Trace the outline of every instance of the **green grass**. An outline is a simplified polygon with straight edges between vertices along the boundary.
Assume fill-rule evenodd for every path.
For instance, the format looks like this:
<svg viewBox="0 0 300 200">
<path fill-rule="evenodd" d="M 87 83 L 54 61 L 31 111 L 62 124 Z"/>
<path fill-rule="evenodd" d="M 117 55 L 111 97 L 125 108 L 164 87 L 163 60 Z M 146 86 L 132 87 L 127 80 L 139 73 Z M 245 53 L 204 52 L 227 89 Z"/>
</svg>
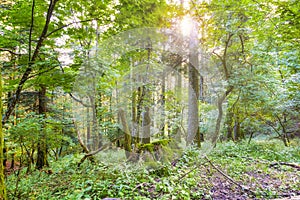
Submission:
<svg viewBox="0 0 300 200">
<path fill-rule="evenodd" d="M 44 172 L 35 171 L 28 175 L 25 174 L 26 169 L 21 170 L 18 177 L 16 173 L 7 177 L 8 199 L 101 199 L 107 197 L 118 197 L 124 199 L 212 199 L 213 194 L 212 189 L 218 184 L 229 182 L 207 163 L 201 156 L 201 151 L 194 149 L 188 149 L 176 162 L 160 164 L 161 168 L 151 168 L 138 164 L 127 163 L 122 161 L 124 152 L 114 152 L 110 151 L 103 157 L 98 157 L 96 165 L 87 161 L 78 169 L 77 164 L 83 155 L 72 155 L 66 156 L 51 164 L 51 168 L 54 173 L 50 175 Z M 300 140 L 294 140 L 291 147 L 284 147 L 280 141 L 253 141 L 249 146 L 246 142 L 236 143 L 230 142 L 219 144 L 208 156 L 212 161 L 218 167 L 241 184 L 248 186 L 255 192 L 258 198 L 266 199 L 278 197 L 288 190 L 291 191 L 300 191 L 299 172 L 290 167 L 280 166 L 277 169 L 268 167 L 270 163 L 281 161 L 284 162 L 294 162 L 299 164 L 300 160 Z M 237 194 L 242 192 L 233 184 L 228 183 L 228 190 Z M 16 184 L 19 177 L 18 188 L 16 190 Z"/>
</svg>

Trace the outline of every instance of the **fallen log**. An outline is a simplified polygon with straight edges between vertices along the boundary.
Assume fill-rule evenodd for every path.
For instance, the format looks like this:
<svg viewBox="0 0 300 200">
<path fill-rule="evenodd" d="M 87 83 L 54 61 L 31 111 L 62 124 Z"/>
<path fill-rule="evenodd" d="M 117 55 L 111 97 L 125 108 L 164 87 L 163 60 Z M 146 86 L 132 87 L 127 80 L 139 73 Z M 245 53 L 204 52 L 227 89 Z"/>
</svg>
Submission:
<svg viewBox="0 0 300 200">
<path fill-rule="evenodd" d="M 268 166 L 270 167 L 274 167 L 279 165 L 283 165 L 288 166 L 294 168 L 296 168 L 299 172 L 300 170 L 300 165 L 294 163 L 280 162 L 275 162 L 277 163 L 272 163 Z"/>
</svg>

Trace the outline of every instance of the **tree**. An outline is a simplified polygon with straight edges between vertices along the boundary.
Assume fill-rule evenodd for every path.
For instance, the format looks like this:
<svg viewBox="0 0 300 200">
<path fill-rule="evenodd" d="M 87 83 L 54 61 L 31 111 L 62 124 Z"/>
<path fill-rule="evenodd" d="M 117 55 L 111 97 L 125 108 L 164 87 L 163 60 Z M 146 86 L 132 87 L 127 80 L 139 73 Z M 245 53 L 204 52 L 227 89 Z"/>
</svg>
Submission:
<svg viewBox="0 0 300 200">
<path fill-rule="evenodd" d="M 199 105 L 198 101 L 199 97 L 199 61 L 198 54 L 199 54 L 198 50 L 199 46 L 198 35 L 198 27 L 194 21 L 192 30 L 190 34 L 189 43 L 189 63 L 188 67 L 189 81 L 190 87 L 189 87 L 188 120 L 188 134 L 187 143 L 190 145 L 193 139 L 196 142 L 198 147 L 202 146 L 201 145 L 200 135 L 199 122 Z"/>
</svg>

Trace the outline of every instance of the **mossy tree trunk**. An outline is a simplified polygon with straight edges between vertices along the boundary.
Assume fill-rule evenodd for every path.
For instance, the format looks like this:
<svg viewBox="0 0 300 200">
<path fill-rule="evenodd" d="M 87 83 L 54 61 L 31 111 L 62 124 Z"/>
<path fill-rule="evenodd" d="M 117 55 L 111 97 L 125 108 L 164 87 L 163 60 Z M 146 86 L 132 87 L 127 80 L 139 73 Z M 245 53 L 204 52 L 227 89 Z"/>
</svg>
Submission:
<svg viewBox="0 0 300 200">
<path fill-rule="evenodd" d="M 0 198 L 1 200 L 5 200 L 7 199 L 6 194 L 5 178 L 4 173 L 4 165 L 2 164 L 4 160 L 4 156 L 3 152 L 4 146 L 4 135 L 2 131 L 2 123 L 0 123 Z M 2 77 L 0 72 L 0 116 L 2 116 L 2 110 L 3 112 L 2 103 Z"/>
<path fill-rule="evenodd" d="M 128 125 L 126 121 L 126 118 L 124 110 L 120 109 L 118 115 L 119 113 L 120 122 L 121 120 L 122 127 L 124 134 L 124 148 L 126 152 L 124 153 L 126 153 L 126 157 L 129 158 L 131 154 L 132 149 L 131 148 L 131 140 L 132 140 L 130 131 Z"/>
</svg>

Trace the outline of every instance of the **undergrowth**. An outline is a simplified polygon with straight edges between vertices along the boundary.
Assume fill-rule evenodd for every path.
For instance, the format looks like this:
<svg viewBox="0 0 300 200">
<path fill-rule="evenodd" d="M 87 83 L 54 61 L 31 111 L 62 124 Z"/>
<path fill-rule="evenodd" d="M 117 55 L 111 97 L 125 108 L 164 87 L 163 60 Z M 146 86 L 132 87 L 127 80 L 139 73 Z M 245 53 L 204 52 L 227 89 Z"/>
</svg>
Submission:
<svg viewBox="0 0 300 200">
<path fill-rule="evenodd" d="M 107 197 L 111 197 L 125 199 L 222 199 L 227 192 L 220 192 L 224 190 L 229 190 L 229 195 L 241 195 L 240 199 L 249 199 L 254 198 L 254 196 L 243 191 L 220 174 L 200 155 L 198 149 L 189 149 L 178 159 L 170 163 L 161 164 L 159 168 L 151 168 L 140 165 L 125 162 L 117 164 L 106 160 L 98 161 L 95 165 L 87 161 L 78 169 L 77 164 L 83 155 L 72 155 L 66 156 L 50 163 L 53 174 L 48 174 L 43 171 L 35 171 L 30 174 L 26 174 L 26 168 L 12 174 L 7 177 L 7 186 L 9 199 L 102 199 Z M 255 192 L 255 197 L 265 199 L 298 194 L 300 191 L 299 173 L 294 169 L 286 166 L 270 167 L 270 163 L 279 162 L 300 163 L 300 142 L 296 140 L 292 143 L 291 147 L 284 147 L 279 141 L 253 141 L 250 145 L 245 142 L 236 143 L 230 142 L 218 144 L 214 151 L 207 156 L 216 166 L 230 176 L 240 184 L 248 187 Z"/>
</svg>

